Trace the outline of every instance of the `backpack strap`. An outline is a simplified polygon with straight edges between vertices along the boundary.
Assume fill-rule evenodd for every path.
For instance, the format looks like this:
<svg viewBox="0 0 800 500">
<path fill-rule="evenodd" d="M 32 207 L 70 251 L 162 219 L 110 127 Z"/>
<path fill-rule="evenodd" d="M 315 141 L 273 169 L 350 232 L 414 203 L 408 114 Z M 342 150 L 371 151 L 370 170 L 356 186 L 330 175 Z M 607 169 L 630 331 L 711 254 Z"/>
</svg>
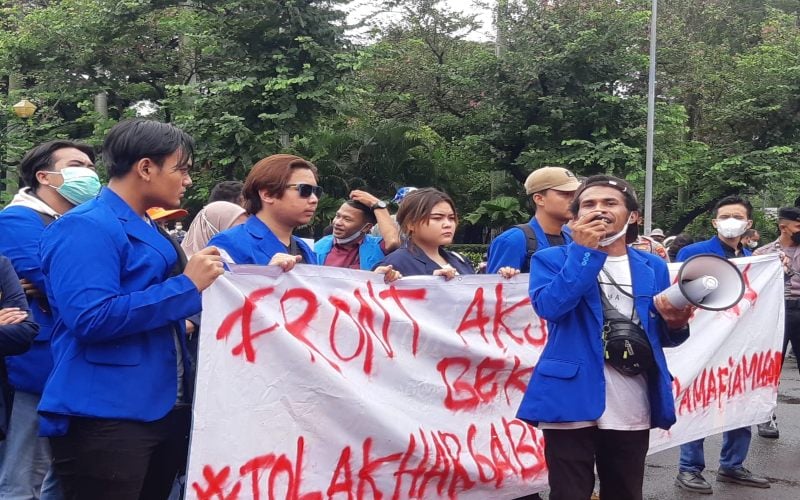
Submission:
<svg viewBox="0 0 800 500">
<path fill-rule="evenodd" d="M 177 260 L 170 272 L 169 277 L 173 277 L 182 274 L 188 262 L 186 255 L 183 249 L 174 237 L 167 232 L 160 226 L 154 222 L 154 224 L 159 233 L 167 239 L 177 253 Z"/>
<path fill-rule="evenodd" d="M 51 223 L 55 221 L 55 217 L 49 215 L 42 212 L 36 211 L 36 212 L 45 226 L 47 226 Z"/>
<path fill-rule="evenodd" d="M 538 246 L 538 243 L 535 232 L 529 223 L 515 225 L 515 227 L 521 230 L 526 235 L 526 257 L 520 270 L 521 273 L 528 273 L 530 270 L 530 259 L 536 251 Z"/>
</svg>

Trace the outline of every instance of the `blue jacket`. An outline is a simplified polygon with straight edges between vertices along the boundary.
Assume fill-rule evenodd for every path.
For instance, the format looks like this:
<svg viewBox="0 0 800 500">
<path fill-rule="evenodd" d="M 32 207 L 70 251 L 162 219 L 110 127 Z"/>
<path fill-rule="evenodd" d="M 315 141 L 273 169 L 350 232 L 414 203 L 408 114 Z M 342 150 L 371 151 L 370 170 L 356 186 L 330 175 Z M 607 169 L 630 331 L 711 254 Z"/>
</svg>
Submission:
<svg viewBox="0 0 800 500">
<path fill-rule="evenodd" d="M 499 235 L 492 241 L 488 250 L 487 274 L 496 274 L 500 268 L 508 266 L 517 269 L 523 269 L 527 255 L 527 238 L 524 232 L 516 227 L 512 227 Z M 550 247 L 546 234 L 534 216 L 528 223 L 533 229 L 537 240 L 537 251 Z M 564 239 L 565 244 L 572 242 L 570 229 L 564 226 L 561 233 Z"/>
<path fill-rule="evenodd" d="M 713 254 L 723 258 L 726 258 L 722 243 L 718 236 L 715 236 L 710 239 L 688 245 L 680 249 L 676 257 L 676 262 L 682 262 L 696 255 L 705 254 Z M 751 249 L 746 248 L 742 248 L 742 256 L 748 256 L 752 255 Z"/>
<path fill-rule="evenodd" d="M 187 378 L 190 371 L 189 357 L 186 349 L 184 319 L 201 311 L 201 294 L 186 275 L 169 276 L 179 257 L 172 244 L 153 227 L 136 214 L 125 201 L 108 188 L 103 188 L 98 197 L 77 207 L 47 227 L 42 237 L 40 252 L 51 306 L 55 319 L 52 341 L 54 368 L 45 386 L 39 409 L 42 416 L 42 435 L 61 435 L 67 431 L 69 420 L 63 416 L 82 416 L 152 422 L 163 417 L 177 404 L 177 355 L 174 336 L 177 331 Z"/>
<path fill-rule="evenodd" d="M 534 253 L 529 291 L 535 311 L 548 322 L 548 338 L 517 414 L 518 418 L 534 423 L 543 422 L 554 423 L 598 420 L 605 408 L 604 356 L 601 336 L 603 313 L 597 277 L 607 258 L 606 253 L 573 243 L 566 246 L 556 247 Z M 648 393 L 651 410 L 651 426 L 667 429 L 676 421 L 671 383 L 662 346 L 675 346 L 689 338 L 686 329 L 670 338 L 667 327 L 653 306 L 653 297 L 670 285 L 669 273 L 663 259 L 628 247 L 628 254 L 632 277 L 635 308 L 652 346 L 657 367 L 648 377 Z"/>
<path fill-rule="evenodd" d="M 385 256 L 383 260 L 377 264 L 378 266 L 385 265 L 391 265 L 404 276 L 432 275 L 435 270 L 441 269 L 440 265 L 433 261 L 421 250 L 412 245 L 402 247 Z M 469 260 L 455 253 L 440 248 L 440 252 L 449 264 L 455 268 L 459 274 L 474 274 L 474 270 Z"/>
<path fill-rule="evenodd" d="M 9 258 L 18 276 L 26 279 L 35 285 L 42 293 L 46 293 L 45 281 L 41 269 L 41 262 L 39 256 L 39 242 L 46 226 L 38 212 L 31 208 L 15 204 L 0 211 L 0 253 Z M 52 314 L 46 300 L 42 299 L 27 299 L 34 320 L 39 326 L 39 332 L 30 350 L 24 354 L 6 359 L 8 379 L 12 387 L 20 391 L 37 394 L 41 394 L 46 380 L 53 366 L 50 344 L 53 322 Z"/>
<path fill-rule="evenodd" d="M 245 223 L 234 227 L 213 236 L 209 242 L 209 246 L 215 246 L 227 252 L 236 264 L 250 264 L 267 265 L 276 253 L 287 253 L 286 247 L 257 216 L 251 215 Z M 317 257 L 307 244 L 300 238 L 292 235 L 292 240 L 297 244 L 303 259 L 300 263 L 317 265 Z"/>
<path fill-rule="evenodd" d="M 380 244 L 384 238 L 369 235 L 365 235 L 365 237 L 359 245 L 359 265 L 361 270 L 370 270 L 374 268 L 376 264 L 384 258 L 384 254 Z M 331 234 L 322 238 L 315 243 L 314 250 L 317 256 L 319 265 L 324 265 L 325 260 L 332 249 L 334 244 L 334 239 Z"/>
</svg>

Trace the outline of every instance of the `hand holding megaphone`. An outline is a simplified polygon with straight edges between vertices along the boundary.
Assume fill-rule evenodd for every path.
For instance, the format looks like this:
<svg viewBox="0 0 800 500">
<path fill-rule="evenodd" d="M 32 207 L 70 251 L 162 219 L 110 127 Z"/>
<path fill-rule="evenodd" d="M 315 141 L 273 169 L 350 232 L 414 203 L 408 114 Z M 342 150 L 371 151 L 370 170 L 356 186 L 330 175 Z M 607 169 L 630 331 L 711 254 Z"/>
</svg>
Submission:
<svg viewBox="0 0 800 500">
<path fill-rule="evenodd" d="M 653 299 L 656 308 L 664 321 L 671 330 L 677 330 L 683 328 L 688 324 L 689 320 L 696 309 L 696 307 L 690 304 L 680 308 L 670 303 L 665 294 L 661 293 Z"/>
<path fill-rule="evenodd" d="M 660 293 L 655 299 L 667 301 L 678 310 L 690 305 L 709 310 L 723 310 L 731 308 L 741 300 L 745 290 L 743 278 L 737 267 L 726 259 L 713 254 L 700 254 L 692 257 L 683 263 L 678 273 L 677 283 Z"/>
</svg>

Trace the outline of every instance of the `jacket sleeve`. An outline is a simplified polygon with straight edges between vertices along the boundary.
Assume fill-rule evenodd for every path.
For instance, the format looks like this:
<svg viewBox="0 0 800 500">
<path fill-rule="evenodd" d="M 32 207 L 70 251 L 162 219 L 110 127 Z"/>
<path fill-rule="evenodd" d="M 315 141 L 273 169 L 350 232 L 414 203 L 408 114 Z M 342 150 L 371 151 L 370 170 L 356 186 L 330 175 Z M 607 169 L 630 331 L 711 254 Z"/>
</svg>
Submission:
<svg viewBox="0 0 800 500">
<path fill-rule="evenodd" d="M 535 253 L 532 259 L 529 292 L 533 306 L 538 315 L 546 320 L 556 322 L 564 316 L 570 313 L 577 307 L 580 300 L 592 287 L 597 287 L 597 275 L 602 268 L 607 257 L 607 253 L 579 245 L 573 242 L 565 247 L 548 248 Z"/>
<path fill-rule="evenodd" d="M 32 210 L 23 212 L 15 210 L 3 214 L 3 227 L 7 234 L 4 239 L 9 240 L 7 244 L 3 244 L 2 252 L 12 263 L 19 277 L 26 279 L 33 283 L 40 291 L 45 292 L 45 282 L 41 267 L 41 262 L 39 256 L 39 243 L 45 227 L 39 215 Z"/>
<path fill-rule="evenodd" d="M 690 334 L 690 327 L 687 323 L 685 327 L 675 330 L 670 329 L 657 310 L 655 306 L 655 302 L 651 300 L 651 310 L 655 315 L 660 341 L 663 347 L 677 347 L 688 339 Z M 657 261 L 658 266 L 656 269 L 656 277 L 657 291 L 655 295 L 668 288 L 671 284 L 668 267 Z"/>
<path fill-rule="evenodd" d="M 525 235 L 523 231 L 516 228 L 512 228 L 497 236 L 491 243 L 488 251 L 487 270 L 487 274 L 493 274 L 498 272 L 500 268 L 508 266 L 517 269 L 522 269 L 527 252 L 527 243 Z"/>
<path fill-rule="evenodd" d="M 201 311 L 201 294 L 188 277 L 182 274 L 134 291 L 125 291 L 131 286 L 120 279 L 136 256 L 123 256 L 121 242 L 114 241 L 109 230 L 88 219 L 80 217 L 66 217 L 47 227 L 43 236 L 40 249 L 43 267 L 48 283 L 49 296 L 61 320 L 78 339 L 86 343 L 103 342 L 153 330 L 180 321 Z M 140 256 L 136 264 L 142 268 L 141 275 L 130 279 L 148 280 L 146 274 L 155 270 L 141 262 L 148 256 Z"/>
<path fill-rule="evenodd" d="M 27 317 L 23 322 L 11 325 L 0 325 L 0 355 L 6 356 L 24 353 L 29 349 L 39 329 L 39 325 L 31 319 L 27 301 L 16 274 L 9 260 L 4 257 L 0 257 L 0 292 L 2 296 L 0 300 L 0 308 L 16 307 L 29 313 Z"/>
</svg>

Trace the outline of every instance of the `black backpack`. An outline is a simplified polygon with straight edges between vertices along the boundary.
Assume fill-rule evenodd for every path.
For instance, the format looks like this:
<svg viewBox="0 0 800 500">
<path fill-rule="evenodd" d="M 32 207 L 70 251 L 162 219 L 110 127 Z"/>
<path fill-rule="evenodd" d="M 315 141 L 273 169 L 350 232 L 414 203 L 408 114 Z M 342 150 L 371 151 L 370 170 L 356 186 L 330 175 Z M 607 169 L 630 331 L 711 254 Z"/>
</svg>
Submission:
<svg viewBox="0 0 800 500">
<path fill-rule="evenodd" d="M 520 271 L 522 273 L 526 273 L 530 272 L 530 261 L 538 246 L 536 235 L 529 223 L 515 225 L 515 227 L 523 231 L 526 237 L 526 256 Z"/>
</svg>

